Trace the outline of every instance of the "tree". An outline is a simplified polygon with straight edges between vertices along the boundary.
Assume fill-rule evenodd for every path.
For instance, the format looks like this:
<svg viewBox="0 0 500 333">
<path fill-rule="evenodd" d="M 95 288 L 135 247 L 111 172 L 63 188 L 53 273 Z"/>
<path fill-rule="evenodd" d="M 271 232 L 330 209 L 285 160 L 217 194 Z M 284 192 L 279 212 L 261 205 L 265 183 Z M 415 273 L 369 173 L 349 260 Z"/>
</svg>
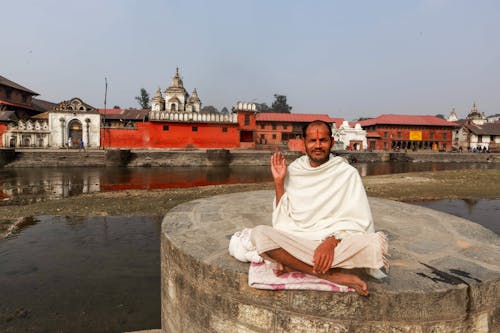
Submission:
<svg viewBox="0 0 500 333">
<path fill-rule="evenodd" d="M 286 96 L 284 95 L 274 94 L 275 101 L 272 104 L 271 109 L 272 107 L 272 112 L 279 113 L 290 113 L 292 107 L 287 104 Z"/>
<path fill-rule="evenodd" d="M 118 105 L 114 105 L 113 109 L 120 109 L 120 106 Z"/>
<path fill-rule="evenodd" d="M 436 117 L 443 119 L 445 119 L 445 116 L 442 114 L 437 114 Z"/>
<path fill-rule="evenodd" d="M 371 119 L 373 118 L 365 117 L 360 117 L 356 120 L 354 121 L 361 121 Z"/>
<path fill-rule="evenodd" d="M 144 109 L 148 109 L 150 108 L 149 101 L 150 100 L 149 95 L 145 89 L 141 87 L 140 91 L 140 95 L 135 97 L 136 100 L 143 110 Z"/>
<path fill-rule="evenodd" d="M 219 112 L 222 114 L 229 114 L 229 109 L 228 111 L 227 107 L 223 107 L 221 111 Z"/>
</svg>

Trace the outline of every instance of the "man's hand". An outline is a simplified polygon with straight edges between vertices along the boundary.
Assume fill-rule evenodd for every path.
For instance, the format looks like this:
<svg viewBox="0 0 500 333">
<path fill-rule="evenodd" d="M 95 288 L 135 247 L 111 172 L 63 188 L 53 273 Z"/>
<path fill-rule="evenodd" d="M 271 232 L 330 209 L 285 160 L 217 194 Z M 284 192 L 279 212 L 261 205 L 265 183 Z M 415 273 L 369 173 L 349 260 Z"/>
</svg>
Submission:
<svg viewBox="0 0 500 333">
<path fill-rule="evenodd" d="M 271 170 L 274 181 L 275 190 L 276 196 L 276 205 L 277 205 L 284 193 L 284 182 L 287 171 L 287 167 L 285 158 L 279 151 L 271 156 Z"/>
<path fill-rule="evenodd" d="M 313 271 L 316 273 L 324 274 L 330 269 L 333 262 L 334 256 L 334 250 L 337 245 L 340 241 L 336 239 L 332 236 L 324 240 L 316 249 L 314 253 L 313 262 Z"/>
<path fill-rule="evenodd" d="M 283 184 L 286 174 L 287 169 L 285 157 L 280 153 L 282 152 L 276 152 L 278 153 L 274 153 L 271 157 L 271 170 L 274 181 L 277 183 Z"/>
</svg>

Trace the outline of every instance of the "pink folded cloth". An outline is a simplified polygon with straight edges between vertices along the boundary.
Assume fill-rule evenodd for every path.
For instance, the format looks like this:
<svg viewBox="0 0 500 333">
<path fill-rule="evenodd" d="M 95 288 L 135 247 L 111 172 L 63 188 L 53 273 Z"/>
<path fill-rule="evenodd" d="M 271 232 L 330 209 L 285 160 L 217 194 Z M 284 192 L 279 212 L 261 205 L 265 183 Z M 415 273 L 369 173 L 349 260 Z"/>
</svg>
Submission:
<svg viewBox="0 0 500 333">
<path fill-rule="evenodd" d="M 284 273 L 278 277 L 273 272 L 274 264 L 268 262 L 262 263 L 256 263 L 252 262 L 250 265 L 248 277 L 249 286 L 259 289 L 276 290 L 314 290 L 340 292 L 354 291 L 354 289 L 325 280 L 314 276 L 299 272 L 294 272 Z"/>
</svg>

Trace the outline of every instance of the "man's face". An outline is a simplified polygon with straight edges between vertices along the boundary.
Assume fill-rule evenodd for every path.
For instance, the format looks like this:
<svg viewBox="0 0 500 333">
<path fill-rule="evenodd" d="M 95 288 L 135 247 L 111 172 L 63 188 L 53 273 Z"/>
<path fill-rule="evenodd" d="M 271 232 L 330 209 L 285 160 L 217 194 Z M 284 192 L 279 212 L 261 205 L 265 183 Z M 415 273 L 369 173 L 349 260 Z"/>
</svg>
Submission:
<svg viewBox="0 0 500 333">
<path fill-rule="evenodd" d="M 328 161 L 329 159 L 330 150 L 332 145 L 332 140 L 330 136 L 329 137 L 329 132 L 325 125 L 321 124 L 315 124 L 309 126 L 306 131 L 306 135 L 304 139 L 305 146 L 306 152 L 309 158 L 311 166 L 316 167 Z"/>
</svg>

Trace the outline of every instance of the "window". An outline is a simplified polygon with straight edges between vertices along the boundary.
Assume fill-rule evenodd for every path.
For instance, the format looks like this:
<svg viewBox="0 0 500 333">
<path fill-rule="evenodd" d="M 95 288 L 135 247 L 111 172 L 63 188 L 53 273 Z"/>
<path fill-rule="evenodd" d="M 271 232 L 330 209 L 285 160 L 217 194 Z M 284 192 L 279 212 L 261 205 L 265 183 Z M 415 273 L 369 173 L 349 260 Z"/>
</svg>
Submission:
<svg viewBox="0 0 500 333">
<path fill-rule="evenodd" d="M 385 151 L 387 148 L 387 142 L 383 142 L 383 147 Z"/>
<path fill-rule="evenodd" d="M 163 131 L 169 131 L 169 125 L 163 125 Z"/>
<path fill-rule="evenodd" d="M 272 137 L 272 139 L 276 139 L 276 134 L 273 134 Z"/>
<path fill-rule="evenodd" d="M 429 137 L 430 135 L 430 140 L 434 140 L 434 132 L 430 132 L 430 134 Z"/>
<path fill-rule="evenodd" d="M 445 131 L 442 136 L 443 138 L 443 140 L 447 140 L 447 134 Z"/>
<path fill-rule="evenodd" d="M 222 132 L 226 133 L 228 130 L 228 128 L 227 127 L 223 127 L 222 130 Z"/>
<path fill-rule="evenodd" d="M 478 143 L 482 143 L 482 135 L 479 135 L 478 138 Z"/>
<path fill-rule="evenodd" d="M 198 127 L 197 126 L 193 126 L 192 128 L 192 132 L 197 132 L 198 131 Z"/>
<path fill-rule="evenodd" d="M 5 92 L 6 94 L 6 99 L 11 99 L 12 90 L 11 88 L 7 88 Z"/>
<path fill-rule="evenodd" d="M 27 103 L 27 95 L 23 94 L 22 97 L 22 99 L 23 103 Z"/>
<path fill-rule="evenodd" d="M 249 126 L 250 124 L 250 115 L 246 114 L 245 117 L 244 124 L 245 126 Z"/>
<path fill-rule="evenodd" d="M 276 124 L 273 123 L 272 125 L 272 129 L 275 130 L 276 130 Z"/>
<path fill-rule="evenodd" d="M 260 124 L 261 129 L 264 129 L 265 128 L 265 124 L 263 123 Z"/>
<path fill-rule="evenodd" d="M 387 139 L 388 135 L 388 133 L 386 130 L 384 133 L 384 139 Z"/>
<path fill-rule="evenodd" d="M 397 132 L 397 136 L 399 140 L 400 139 L 402 138 L 402 133 L 401 132 Z"/>
<path fill-rule="evenodd" d="M 288 127 L 287 123 L 286 125 L 285 123 L 283 126 L 283 129 L 287 129 Z"/>
</svg>

